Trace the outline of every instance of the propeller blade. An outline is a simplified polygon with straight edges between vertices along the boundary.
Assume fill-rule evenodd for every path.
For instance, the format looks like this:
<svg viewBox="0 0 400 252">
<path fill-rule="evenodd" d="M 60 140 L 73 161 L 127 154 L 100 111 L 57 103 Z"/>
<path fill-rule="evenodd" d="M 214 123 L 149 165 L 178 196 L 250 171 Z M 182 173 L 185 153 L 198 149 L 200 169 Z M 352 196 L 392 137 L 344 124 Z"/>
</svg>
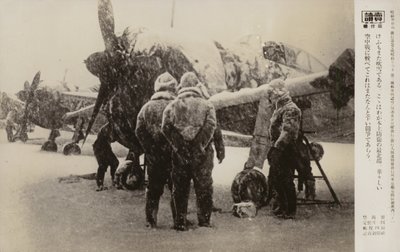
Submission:
<svg viewBox="0 0 400 252">
<path fill-rule="evenodd" d="M 23 132 L 26 130 L 28 121 L 28 107 L 32 101 L 32 100 L 34 96 L 34 91 L 37 89 L 40 82 L 40 71 L 38 71 L 35 75 L 32 81 L 32 83 L 28 91 L 27 99 L 25 102 L 25 109 L 21 125 L 21 131 Z M 24 86 L 26 87 L 26 83 L 28 82 L 25 82 Z"/>
<path fill-rule="evenodd" d="M 114 33 L 115 27 L 114 18 L 112 5 L 110 0 L 98 0 L 98 15 L 99 23 L 102 35 L 104 40 L 105 46 L 107 50 L 113 50 L 113 49 L 116 45 L 116 41 L 117 41 L 116 37 L 115 32 Z"/>
<path fill-rule="evenodd" d="M 86 130 L 82 145 L 83 146 L 92 127 L 99 112 L 101 107 L 104 103 L 109 94 L 108 89 L 107 83 L 104 83 L 102 80 L 100 86 L 100 87 L 96 101 L 93 110 L 91 117 L 88 123 L 88 126 Z"/>
<path fill-rule="evenodd" d="M 31 92 L 35 91 L 38 87 L 40 83 L 40 77 L 41 73 L 39 70 L 34 77 L 34 78 L 31 85 L 30 89 L 30 93 Z"/>
</svg>

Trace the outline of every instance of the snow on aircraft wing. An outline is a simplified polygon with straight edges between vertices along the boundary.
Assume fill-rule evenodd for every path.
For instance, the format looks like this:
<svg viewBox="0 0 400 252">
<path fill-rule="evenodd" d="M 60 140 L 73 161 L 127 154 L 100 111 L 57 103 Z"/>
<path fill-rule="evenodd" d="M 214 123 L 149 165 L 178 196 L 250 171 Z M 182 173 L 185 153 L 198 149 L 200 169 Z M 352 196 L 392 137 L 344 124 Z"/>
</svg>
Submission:
<svg viewBox="0 0 400 252">
<path fill-rule="evenodd" d="M 268 89 L 268 85 L 262 85 L 256 88 L 244 88 L 236 92 L 231 92 L 225 91 L 217 94 L 208 99 L 212 102 L 216 109 L 217 119 L 222 129 L 239 133 L 245 135 L 252 135 L 253 133 L 256 121 L 258 109 L 258 105 L 261 98 L 264 97 Z M 328 75 L 328 71 L 324 71 L 322 72 L 285 80 L 286 86 L 294 100 L 298 99 L 298 97 L 310 96 L 324 92 L 329 92 L 324 88 L 316 88 L 311 85 L 310 82 L 318 78 L 324 77 Z"/>
</svg>

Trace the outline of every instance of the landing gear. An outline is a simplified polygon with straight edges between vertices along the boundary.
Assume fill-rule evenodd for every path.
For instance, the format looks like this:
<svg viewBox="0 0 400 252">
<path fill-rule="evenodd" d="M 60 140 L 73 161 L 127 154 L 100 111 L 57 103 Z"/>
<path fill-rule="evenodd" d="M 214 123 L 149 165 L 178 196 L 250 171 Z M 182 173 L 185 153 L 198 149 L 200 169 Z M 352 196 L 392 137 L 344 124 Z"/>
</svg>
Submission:
<svg viewBox="0 0 400 252">
<path fill-rule="evenodd" d="M 60 134 L 59 130 L 55 129 L 51 130 L 48 140 L 42 145 L 41 149 L 42 151 L 57 152 L 57 144 L 55 143 L 55 139 L 60 136 Z"/>
<path fill-rule="evenodd" d="M 78 145 L 79 141 L 83 139 L 84 139 L 83 128 L 85 122 L 83 118 L 79 117 L 76 122 L 74 126 L 75 129 L 74 134 L 72 138 L 72 142 L 67 144 L 63 147 L 63 154 L 66 155 L 80 155 L 81 153 L 81 149 Z"/>
<path fill-rule="evenodd" d="M 73 143 L 68 143 L 70 144 L 66 144 L 63 148 L 63 154 L 66 155 L 79 155 L 81 154 L 81 150 L 79 146 L 77 145 L 79 144 Z"/>
<path fill-rule="evenodd" d="M 22 133 L 21 132 L 20 139 L 24 144 L 28 139 L 28 136 L 26 132 Z"/>
<path fill-rule="evenodd" d="M 47 141 L 42 145 L 41 150 L 44 151 L 53 152 L 57 152 L 57 144 L 53 141 L 49 140 Z"/>
</svg>

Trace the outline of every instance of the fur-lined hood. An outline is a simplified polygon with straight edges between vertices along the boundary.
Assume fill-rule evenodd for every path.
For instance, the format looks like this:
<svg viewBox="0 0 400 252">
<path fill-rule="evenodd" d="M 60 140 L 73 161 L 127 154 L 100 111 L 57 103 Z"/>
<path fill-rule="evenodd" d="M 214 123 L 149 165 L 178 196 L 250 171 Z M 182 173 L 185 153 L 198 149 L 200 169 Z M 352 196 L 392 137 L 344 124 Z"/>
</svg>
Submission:
<svg viewBox="0 0 400 252">
<path fill-rule="evenodd" d="M 194 97 L 203 98 L 203 96 L 201 90 L 197 87 L 184 87 L 186 88 L 181 88 L 178 92 L 178 98 Z"/>
<path fill-rule="evenodd" d="M 154 90 L 155 92 L 164 91 L 175 91 L 178 84 L 176 80 L 170 73 L 166 72 L 162 74 L 156 79 L 156 80 L 154 84 Z"/>
<path fill-rule="evenodd" d="M 177 98 L 167 106 L 164 112 L 163 125 L 170 124 L 175 128 L 185 141 L 190 141 L 194 140 L 198 133 L 203 130 L 208 131 L 206 135 L 210 135 L 210 138 L 206 138 L 204 141 L 200 141 L 203 149 L 207 146 L 213 135 L 216 125 L 216 121 L 215 110 L 212 104 L 204 98 L 199 88 L 195 87 L 183 87 L 178 92 Z"/>
<path fill-rule="evenodd" d="M 174 100 L 176 96 L 171 92 L 165 91 L 159 91 L 152 95 L 152 96 L 150 100 Z"/>
</svg>

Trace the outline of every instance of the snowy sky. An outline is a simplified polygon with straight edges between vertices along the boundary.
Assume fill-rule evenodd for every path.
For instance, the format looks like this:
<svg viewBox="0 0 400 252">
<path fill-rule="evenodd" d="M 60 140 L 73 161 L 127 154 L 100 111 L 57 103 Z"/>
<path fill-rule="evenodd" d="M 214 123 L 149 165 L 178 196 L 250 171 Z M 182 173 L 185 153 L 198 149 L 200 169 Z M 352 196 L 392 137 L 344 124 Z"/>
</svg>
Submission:
<svg viewBox="0 0 400 252">
<path fill-rule="evenodd" d="M 70 86 L 78 85 L 84 88 L 98 83 L 98 79 L 88 72 L 83 62 L 92 52 L 105 50 L 98 24 L 96 0 L 0 0 L 0 91 L 16 92 L 21 89 L 25 80 L 31 81 L 36 71 L 41 70 L 43 80 L 50 81 L 62 80 L 65 69 L 68 69 L 67 81 Z M 309 52 L 328 65 L 346 48 L 354 48 L 353 0 L 250 0 L 246 1 L 230 0 L 205 0 L 201 1 L 187 0 L 175 0 L 174 29 L 188 33 L 194 33 L 226 43 L 233 41 L 245 35 L 257 33 L 262 35 L 264 41 L 273 40 L 285 42 Z M 173 0 L 112 0 L 117 32 L 121 32 L 128 26 L 142 26 L 157 30 L 170 29 L 172 4 Z"/>
</svg>

